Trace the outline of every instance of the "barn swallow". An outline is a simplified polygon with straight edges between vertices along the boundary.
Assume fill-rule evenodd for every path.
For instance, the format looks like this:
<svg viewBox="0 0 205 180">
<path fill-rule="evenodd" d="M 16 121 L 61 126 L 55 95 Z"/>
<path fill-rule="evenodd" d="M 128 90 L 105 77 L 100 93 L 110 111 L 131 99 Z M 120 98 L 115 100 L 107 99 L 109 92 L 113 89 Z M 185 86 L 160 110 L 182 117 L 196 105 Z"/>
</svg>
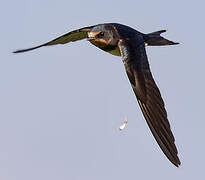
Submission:
<svg viewBox="0 0 205 180">
<path fill-rule="evenodd" d="M 178 157 L 178 152 L 175 144 L 175 140 L 171 130 L 169 121 L 168 120 L 164 102 L 162 98 L 161 94 L 154 80 L 149 66 L 148 59 L 146 54 L 145 45 L 154 46 L 175 45 L 180 43 L 174 42 L 164 38 L 160 35 L 166 31 L 164 30 L 154 32 L 147 34 L 142 33 L 130 27 L 121 24 L 113 23 L 108 23 L 104 24 L 100 24 L 79 29 L 69 32 L 53 40 L 38 46 L 26 49 L 14 51 L 14 53 L 19 53 L 28 51 L 36 49 L 41 47 L 59 44 L 63 44 L 83 39 L 87 39 L 91 43 L 101 49 L 107 52 L 117 56 L 122 56 L 122 60 L 124 64 L 127 75 L 145 119 L 154 137 L 159 145 L 161 149 L 169 160 L 177 167 L 180 165 L 180 161 Z"/>
</svg>

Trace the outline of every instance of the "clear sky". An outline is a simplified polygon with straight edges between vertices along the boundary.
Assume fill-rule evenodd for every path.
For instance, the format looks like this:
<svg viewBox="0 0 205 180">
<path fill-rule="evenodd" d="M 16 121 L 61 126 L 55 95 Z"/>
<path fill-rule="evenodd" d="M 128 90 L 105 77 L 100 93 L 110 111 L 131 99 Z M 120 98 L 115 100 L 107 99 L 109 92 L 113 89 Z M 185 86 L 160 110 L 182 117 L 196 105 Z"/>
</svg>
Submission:
<svg viewBox="0 0 205 180">
<path fill-rule="evenodd" d="M 205 15 L 204 11 L 205 3 L 201 0 L 190 1 L 180 0 L 166 1 L 162 0 L 148 1 L 116 1 L 106 0 L 102 1 L 36 0 L 10 0 L 1 2 L 0 13 L 1 26 L 0 85 L 0 180 L 105 180 L 146 179 L 169 180 L 173 179 L 200 180 L 205 179 L 204 165 L 205 159 L 204 153 L 205 149 L 204 93 L 205 89 L 204 80 L 205 75 L 204 68 L 204 39 L 205 26 L 204 19 Z M 31 52 L 20 54 L 11 54 L 13 50 L 35 46 L 75 29 L 105 22 L 116 22 L 128 25 L 144 33 L 167 29 L 166 38 L 182 43 L 178 46 L 156 47 L 147 47 L 147 52 L 152 72 L 164 99 L 172 129 L 175 136 L 180 158 L 182 165 L 178 169 L 170 163 L 159 148 L 152 135 L 142 115 L 127 77 L 120 57 L 113 56 L 98 49 L 85 40 L 63 45 L 42 48 Z M 126 116 L 129 122 L 126 128 L 120 133 L 119 127 Z"/>
</svg>

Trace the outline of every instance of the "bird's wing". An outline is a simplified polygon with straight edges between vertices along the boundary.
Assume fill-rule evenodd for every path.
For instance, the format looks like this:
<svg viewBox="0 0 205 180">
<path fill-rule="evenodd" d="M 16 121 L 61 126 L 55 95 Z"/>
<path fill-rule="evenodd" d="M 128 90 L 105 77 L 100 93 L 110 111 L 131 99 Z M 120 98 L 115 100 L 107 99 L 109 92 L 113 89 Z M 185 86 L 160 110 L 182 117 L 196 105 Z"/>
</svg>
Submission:
<svg viewBox="0 0 205 180">
<path fill-rule="evenodd" d="M 118 44 L 123 60 L 127 74 L 141 109 L 151 131 L 160 147 L 169 160 L 176 166 L 180 165 L 180 161 L 177 155 L 178 154 L 177 149 L 175 145 L 175 140 L 173 135 L 171 131 L 169 122 L 167 118 L 167 114 L 164 103 L 159 90 L 153 78 L 150 70 L 148 61 L 143 40 L 139 44 L 139 40 L 131 40 L 127 39 L 125 40 L 120 40 Z"/>
<path fill-rule="evenodd" d="M 14 51 L 14 53 L 19 53 L 28 51 L 32 50 L 45 46 L 47 46 L 59 44 L 63 44 L 67 43 L 72 42 L 86 38 L 87 38 L 87 34 L 91 29 L 94 26 L 89 26 L 91 27 L 86 27 L 79 29 L 69 32 L 68 33 L 61 36 L 53 40 L 48 42 L 41 45 L 26 49 L 25 49 Z"/>
</svg>

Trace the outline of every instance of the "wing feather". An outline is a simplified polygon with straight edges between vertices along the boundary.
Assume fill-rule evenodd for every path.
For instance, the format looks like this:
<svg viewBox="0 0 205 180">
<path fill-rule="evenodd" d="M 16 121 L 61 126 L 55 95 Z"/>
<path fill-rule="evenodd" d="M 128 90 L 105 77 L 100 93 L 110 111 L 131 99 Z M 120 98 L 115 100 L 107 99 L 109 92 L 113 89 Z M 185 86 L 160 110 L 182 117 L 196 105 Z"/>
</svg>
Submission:
<svg viewBox="0 0 205 180">
<path fill-rule="evenodd" d="M 13 52 L 14 53 L 19 53 L 28 51 L 32 50 L 45 46 L 47 46 L 59 44 L 63 44 L 76 41 L 79 40 L 87 38 L 87 34 L 93 26 L 89 26 L 91 27 L 86 27 L 72 31 L 65 34 L 55 39 L 41 45 L 30 48 L 18 50 Z"/>
<path fill-rule="evenodd" d="M 143 40 L 139 41 L 139 37 L 135 40 L 130 40 L 128 39 L 124 40 L 120 40 L 118 45 L 121 53 L 127 74 L 132 86 L 134 92 L 136 96 L 141 109 L 143 114 L 150 129 L 157 142 L 164 153 L 171 162 L 176 166 L 180 166 L 180 161 L 179 159 L 174 137 L 171 130 L 170 125 L 168 120 L 164 102 L 161 96 L 161 94 L 153 78 L 150 70 L 148 61 Z"/>
</svg>

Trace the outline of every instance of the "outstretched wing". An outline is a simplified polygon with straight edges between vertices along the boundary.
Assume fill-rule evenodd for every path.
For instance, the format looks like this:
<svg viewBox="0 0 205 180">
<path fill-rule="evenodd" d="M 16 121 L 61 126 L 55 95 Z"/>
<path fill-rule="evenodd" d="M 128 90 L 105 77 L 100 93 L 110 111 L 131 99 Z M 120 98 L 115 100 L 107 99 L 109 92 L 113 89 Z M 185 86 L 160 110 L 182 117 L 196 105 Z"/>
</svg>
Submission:
<svg viewBox="0 0 205 180">
<path fill-rule="evenodd" d="M 72 42 L 86 38 L 87 38 L 87 33 L 90 31 L 93 26 L 89 26 L 91 27 L 86 27 L 76 30 L 72 31 L 57 38 L 53 40 L 48 42 L 41 45 L 26 49 L 19 50 L 12 52 L 15 53 L 19 53 L 28 51 L 32 50 L 45 46 L 47 46 L 59 44 L 63 44 L 67 43 Z"/>
<path fill-rule="evenodd" d="M 151 74 L 143 40 L 136 40 L 130 40 L 128 39 L 124 40 L 120 40 L 118 45 L 121 53 L 127 74 L 141 109 L 151 131 L 159 145 L 162 150 L 169 160 L 176 166 L 180 165 L 180 161 L 177 155 L 178 154 L 177 149 L 175 145 L 175 140 L 170 128 L 170 125 L 167 118 L 167 114 L 164 103 L 159 90 Z"/>
</svg>

